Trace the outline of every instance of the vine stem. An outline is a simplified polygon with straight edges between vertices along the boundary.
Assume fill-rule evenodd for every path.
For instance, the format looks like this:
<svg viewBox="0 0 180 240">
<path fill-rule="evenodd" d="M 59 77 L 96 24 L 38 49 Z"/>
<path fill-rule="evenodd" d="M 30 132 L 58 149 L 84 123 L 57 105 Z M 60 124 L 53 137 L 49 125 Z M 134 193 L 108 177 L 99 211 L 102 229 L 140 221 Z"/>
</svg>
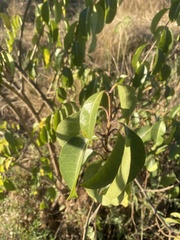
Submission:
<svg viewBox="0 0 180 240">
<path fill-rule="evenodd" d="M 169 236 L 170 234 L 172 238 L 172 232 L 173 232 L 171 228 L 169 226 L 164 220 L 158 213 L 154 206 L 152 204 L 147 194 L 137 179 L 134 180 L 136 184 L 145 198 L 146 200 L 149 204 L 156 218 L 157 219 L 168 229 L 169 233 Z M 176 233 L 173 234 L 176 236 Z M 160 231 L 162 232 L 161 228 Z M 160 226 L 159 227 L 160 229 Z"/>
</svg>

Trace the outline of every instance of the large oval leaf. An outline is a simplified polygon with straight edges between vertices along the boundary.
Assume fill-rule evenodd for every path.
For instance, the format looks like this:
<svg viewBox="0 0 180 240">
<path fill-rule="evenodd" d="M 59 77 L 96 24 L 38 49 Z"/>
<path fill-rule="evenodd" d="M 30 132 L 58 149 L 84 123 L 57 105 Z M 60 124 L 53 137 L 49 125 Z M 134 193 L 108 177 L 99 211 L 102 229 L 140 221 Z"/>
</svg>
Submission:
<svg viewBox="0 0 180 240">
<path fill-rule="evenodd" d="M 144 44 L 138 48 L 134 54 L 132 58 L 132 67 L 135 69 L 133 70 L 137 70 L 139 68 L 140 64 L 139 59 L 143 51 L 147 45 L 148 44 Z"/>
<path fill-rule="evenodd" d="M 123 156 L 121 164 L 118 170 L 118 172 L 114 180 L 108 189 L 105 195 L 105 196 L 110 198 L 113 199 L 119 196 L 124 190 L 128 183 L 130 183 L 137 175 L 141 169 L 144 165 L 145 161 L 145 151 L 143 143 L 139 136 L 134 132 L 126 126 L 124 124 L 125 132 L 125 144 Z"/>
<path fill-rule="evenodd" d="M 67 87 L 71 87 L 73 83 L 73 75 L 71 69 L 67 67 L 64 67 L 62 71 L 62 78 L 61 83 L 62 81 L 63 86 Z"/>
<path fill-rule="evenodd" d="M 88 7 L 82 10 L 79 17 L 79 30 L 82 36 L 87 37 L 90 35 L 90 20 L 92 9 L 91 5 L 90 7 L 89 5 Z"/>
<path fill-rule="evenodd" d="M 125 128 L 125 135 L 128 140 L 130 144 L 131 154 L 131 164 L 129 176 L 128 181 L 128 183 L 132 181 L 137 175 L 144 165 L 145 161 L 146 153 L 145 155 L 145 150 L 143 142 L 139 136 L 133 131 L 126 126 L 124 126 Z"/>
<path fill-rule="evenodd" d="M 137 130 L 137 132 L 136 132 L 140 138 L 141 138 L 143 142 L 147 142 L 151 140 L 151 132 L 152 126 L 147 125 L 149 126 L 144 126 Z"/>
<path fill-rule="evenodd" d="M 148 73 L 148 69 L 146 65 L 145 64 L 141 64 L 136 71 L 135 74 L 134 78 L 132 79 L 133 85 L 133 86 L 137 88 L 138 87 L 142 85 L 145 81 L 147 79 Z"/>
<path fill-rule="evenodd" d="M 90 25 L 92 33 L 95 34 L 100 33 L 102 31 L 104 24 L 104 13 L 103 9 L 101 5 L 97 3 L 94 7 L 93 10 L 91 17 Z"/>
<path fill-rule="evenodd" d="M 60 171 L 62 175 L 63 178 L 71 191 L 69 196 L 68 199 L 75 198 L 77 197 L 76 187 L 77 179 L 78 179 L 82 164 L 84 160 L 85 153 L 87 145 L 87 140 L 81 136 L 77 136 L 69 140 L 63 147 L 60 153 L 59 162 L 60 167 Z"/>
<path fill-rule="evenodd" d="M 120 85 L 118 86 L 118 90 L 120 101 L 120 103 L 122 111 L 122 116 L 123 118 L 127 118 L 131 115 L 135 108 L 136 107 L 137 99 L 136 97 L 134 88 L 130 86 Z"/>
<path fill-rule="evenodd" d="M 98 110 L 100 104 L 104 91 L 100 91 L 102 92 L 96 93 L 94 94 L 85 101 L 82 108 L 80 115 L 80 127 L 82 131 L 83 136 L 89 139 L 93 139 L 92 138 L 94 134 L 94 129 L 95 127 Z"/>
<path fill-rule="evenodd" d="M 162 50 L 165 54 L 166 53 L 172 49 L 173 45 L 173 35 L 171 31 L 166 27 L 162 30 L 160 37 L 160 39 L 158 43 L 158 48 Z"/>
<path fill-rule="evenodd" d="M 64 146 L 64 145 L 67 141 L 73 137 L 74 137 L 80 134 L 79 116 L 81 114 L 78 112 L 69 116 L 60 122 L 56 130 L 56 134 L 58 142 L 59 142 L 60 146 Z"/>
<path fill-rule="evenodd" d="M 164 135 L 166 131 L 166 126 L 164 121 L 158 121 L 160 122 L 156 122 L 153 126 L 151 132 L 151 137 L 155 144 L 155 146 L 159 146 L 163 143 L 164 139 Z"/>
<path fill-rule="evenodd" d="M 165 57 L 163 52 L 161 52 L 163 51 L 157 48 L 156 51 L 155 59 L 152 72 L 153 75 L 157 74 L 162 68 L 165 62 Z"/>
<path fill-rule="evenodd" d="M 172 21 L 177 20 L 180 14 L 180 1 L 179 0 L 175 0 L 173 1 L 172 1 L 169 13 L 169 19 Z"/>
<path fill-rule="evenodd" d="M 159 23 L 159 22 L 163 16 L 167 11 L 169 9 L 165 8 L 163 9 L 161 9 L 154 17 L 151 23 L 151 32 L 154 33 L 155 33 L 157 27 Z"/>
<path fill-rule="evenodd" d="M 69 26 L 68 31 L 65 37 L 64 38 L 64 46 L 67 51 L 71 46 L 73 43 L 75 37 L 75 33 L 78 23 L 76 20 L 72 25 Z"/>
<path fill-rule="evenodd" d="M 85 39 L 81 38 L 77 39 L 76 39 L 73 44 L 72 49 L 72 60 L 75 66 L 81 66 L 83 62 L 85 54 Z"/>
<path fill-rule="evenodd" d="M 107 23 L 111 23 L 113 20 L 116 14 L 117 10 L 117 0 L 105 0 L 105 22 Z"/>
<path fill-rule="evenodd" d="M 85 182 L 81 185 L 87 188 L 96 189 L 104 187 L 111 183 L 115 177 L 117 173 L 119 166 L 121 162 L 124 148 L 124 138 L 119 134 L 115 145 L 108 159 L 105 163 L 100 169 L 92 178 L 88 179 L 89 180 Z"/>
<path fill-rule="evenodd" d="M 42 6 L 41 13 L 43 21 L 47 24 L 48 24 L 49 20 L 49 8 L 48 1 L 45 1 Z"/>
<path fill-rule="evenodd" d="M 130 144 L 127 138 L 125 140 L 125 144 L 124 151 L 121 164 L 119 168 L 116 176 L 114 180 L 109 187 L 105 195 L 108 199 L 109 198 L 113 199 L 117 197 L 122 193 L 126 186 L 127 185 L 130 171 L 131 163 L 131 153 Z"/>
</svg>

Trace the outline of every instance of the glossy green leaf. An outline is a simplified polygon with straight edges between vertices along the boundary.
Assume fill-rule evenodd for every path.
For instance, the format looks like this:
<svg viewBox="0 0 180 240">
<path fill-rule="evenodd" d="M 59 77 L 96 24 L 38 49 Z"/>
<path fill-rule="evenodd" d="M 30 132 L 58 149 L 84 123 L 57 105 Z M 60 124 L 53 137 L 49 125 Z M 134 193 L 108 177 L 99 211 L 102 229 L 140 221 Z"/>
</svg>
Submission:
<svg viewBox="0 0 180 240">
<path fill-rule="evenodd" d="M 140 64 L 140 63 L 139 59 L 144 49 L 146 48 L 147 44 L 144 44 L 138 48 L 134 54 L 132 58 L 132 68 L 133 66 L 134 70 L 137 70 L 139 68 Z"/>
<path fill-rule="evenodd" d="M 60 167 L 60 171 L 61 173 L 63 178 L 71 191 L 69 196 L 68 199 L 75 198 L 77 197 L 76 186 L 79 175 L 83 161 L 84 161 L 84 157 L 87 145 L 87 140 L 80 136 L 76 136 L 78 137 L 71 138 L 63 147 L 60 153 L 59 162 Z"/>
<path fill-rule="evenodd" d="M 6 69 L 7 69 L 13 76 L 15 72 L 15 64 L 13 59 L 11 55 L 7 52 L 4 51 L 0 53 L 2 57 L 3 61 L 5 64 Z"/>
<path fill-rule="evenodd" d="M 125 140 L 125 144 L 124 151 L 121 164 L 119 168 L 116 176 L 112 183 L 110 185 L 105 195 L 108 199 L 109 198 L 113 199 L 119 196 L 124 190 L 128 182 L 129 174 L 130 174 L 131 160 L 131 155 L 130 142 L 129 144 L 127 137 Z"/>
<path fill-rule="evenodd" d="M 40 140 L 44 143 L 48 143 L 49 138 L 48 137 L 48 131 L 47 131 L 45 126 L 43 126 L 40 132 Z"/>
<path fill-rule="evenodd" d="M 104 187 L 111 183 L 115 177 L 117 173 L 119 166 L 121 162 L 124 148 L 124 138 L 119 134 L 115 145 L 113 149 L 113 150 L 108 158 L 105 163 L 94 176 L 83 183 L 82 186 L 87 188 L 96 189 Z"/>
<path fill-rule="evenodd" d="M 142 127 L 136 132 L 140 138 L 141 138 L 143 142 L 147 142 L 151 140 L 151 132 L 152 126 L 144 126 Z"/>
<path fill-rule="evenodd" d="M 178 212 L 172 212 L 170 215 L 173 217 L 180 219 L 180 213 Z"/>
<path fill-rule="evenodd" d="M 100 82 L 99 78 L 96 78 L 94 79 L 88 83 L 88 85 L 83 88 L 80 94 L 80 98 L 79 96 L 80 100 L 79 98 L 81 104 L 84 103 L 85 99 L 86 100 L 92 95 L 97 92 L 98 92 L 98 91 L 100 88 Z"/>
<path fill-rule="evenodd" d="M 43 21 L 47 24 L 49 23 L 49 8 L 48 1 L 46 1 L 42 4 L 41 13 Z"/>
<path fill-rule="evenodd" d="M 4 186 L 7 191 L 12 191 L 16 189 L 15 185 L 14 184 L 11 180 L 7 179 L 5 179 L 3 183 L 4 183 Z"/>
<path fill-rule="evenodd" d="M 156 51 L 155 55 L 155 59 L 153 67 L 152 72 L 153 75 L 157 74 L 160 70 L 161 71 L 162 68 L 165 62 L 165 60 L 164 53 L 162 52 L 163 51 L 157 48 Z"/>
<path fill-rule="evenodd" d="M 164 218 L 165 222 L 169 224 L 180 224 L 180 219 L 168 218 Z"/>
<path fill-rule="evenodd" d="M 48 48 L 44 48 L 43 51 L 43 55 L 45 66 L 46 67 L 48 67 L 50 62 L 50 53 Z"/>
<path fill-rule="evenodd" d="M 56 134 L 58 142 L 61 145 L 59 146 L 64 146 L 64 144 L 72 138 L 80 134 L 80 130 L 79 117 L 80 113 L 78 112 L 76 113 L 75 113 L 62 120 L 59 124 L 56 130 Z"/>
<path fill-rule="evenodd" d="M 169 9 L 165 8 L 161 10 L 154 16 L 154 17 L 151 23 L 151 32 L 154 33 L 155 33 L 157 27 L 159 23 L 159 22 L 163 16 L 167 11 Z"/>
<path fill-rule="evenodd" d="M 57 91 L 56 95 L 58 99 L 61 103 L 65 100 L 66 100 L 67 93 L 66 92 L 64 88 L 60 87 L 57 89 Z"/>
<path fill-rule="evenodd" d="M 95 34 L 92 35 L 90 46 L 89 49 L 88 53 L 89 52 L 90 53 L 94 51 L 96 47 L 97 39 Z"/>
<path fill-rule="evenodd" d="M 89 7 L 85 8 L 85 9 L 81 11 L 79 18 L 79 24 L 78 28 L 80 33 L 81 33 L 82 36 L 87 37 L 90 35 L 90 23 L 91 17 L 92 7 Z"/>
<path fill-rule="evenodd" d="M 72 60 L 74 65 L 77 66 L 81 66 L 83 62 L 85 54 L 85 40 L 81 39 L 78 39 L 74 41 L 72 48 Z"/>
<path fill-rule="evenodd" d="M 84 160 L 83 164 L 87 161 L 91 159 L 98 154 L 93 150 L 89 148 L 87 150 L 86 148 L 85 157 L 84 155 Z"/>
<path fill-rule="evenodd" d="M 130 183 L 137 175 L 144 165 L 145 161 L 145 151 L 143 143 L 139 136 L 134 132 L 126 126 L 124 124 L 125 132 L 125 144 L 124 151 L 122 159 L 122 161 L 118 170 L 118 172 L 114 180 L 110 186 L 109 187 L 105 195 L 105 196 L 110 198 L 113 199 L 120 195 L 124 190 L 128 183 Z"/>
<path fill-rule="evenodd" d="M 66 118 L 70 115 L 74 113 L 79 111 L 78 107 L 77 106 L 74 102 L 70 102 L 62 104 L 62 106 L 60 110 L 55 111 L 54 116 L 52 122 L 52 124 L 55 131 L 58 125 L 62 120 Z"/>
<path fill-rule="evenodd" d="M 172 33 L 168 28 L 164 28 L 161 33 L 160 38 L 158 42 L 158 48 L 164 52 L 165 53 L 166 53 L 172 49 L 173 45 L 173 37 Z"/>
<path fill-rule="evenodd" d="M 105 0 L 105 22 L 107 23 L 111 23 L 113 20 L 116 14 L 117 10 L 117 0 Z"/>
<path fill-rule="evenodd" d="M 4 27 L 5 25 L 7 29 L 10 30 L 11 30 L 12 27 L 10 18 L 7 14 L 3 13 L 0 13 L 0 17 L 2 18 L 4 25 Z"/>
<path fill-rule="evenodd" d="M 92 14 L 91 15 L 90 24 L 91 32 L 94 34 L 100 33 L 102 30 L 104 26 L 104 13 L 103 9 L 101 5 L 97 3 L 94 7 L 93 10 Z"/>
<path fill-rule="evenodd" d="M 110 205 L 117 206 L 123 201 L 125 193 L 125 191 L 123 191 L 120 195 L 115 198 L 112 198 L 105 195 L 102 195 L 102 197 L 101 204 L 104 206 L 108 206 Z"/>
<path fill-rule="evenodd" d="M 73 23 L 68 29 L 68 31 L 65 37 L 64 38 L 64 46 L 67 51 L 73 44 L 75 36 L 75 32 L 77 27 L 78 22 L 77 21 Z"/>
<path fill-rule="evenodd" d="M 137 100 L 135 93 L 135 91 L 133 87 L 126 85 L 118 85 L 118 91 L 120 102 L 122 112 L 122 116 L 123 118 L 127 118 L 131 115 L 134 110 L 136 106 Z"/>
<path fill-rule="evenodd" d="M 53 122 L 53 126 L 54 130 L 56 130 L 58 125 L 59 124 L 61 120 L 60 111 L 58 110 L 54 113 Z"/>
<path fill-rule="evenodd" d="M 86 193 L 96 202 L 98 202 L 102 204 L 104 206 L 112 205 L 116 206 L 119 205 L 122 200 L 123 200 L 124 192 L 121 195 L 114 199 L 109 198 L 104 195 L 97 189 L 95 189 L 85 188 Z M 94 161 L 89 165 L 84 174 L 84 181 L 88 181 L 88 179 L 91 179 L 94 175 L 96 173 L 101 169 L 103 160 L 97 160 L 95 161 Z"/>
<path fill-rule="evenodd" d="M 156 146 L 160 146 L 164 141 L 164 135 L 166 131 L 166 126 L 164 121 L 158 121 L 160 122 L 156 122 L 153 126 L 151 130 L 151 137 L 154 142 Z"/>
<path fill-rule="evenodd" d="M 164 81 L 165 81 L 170 77 L 171 73 L 171 67 L 168 65 L 166 64 L 162 67 L 161 72 L 161 80 Z"/>
<path fill-rule="evenodd" d="M 62 71 L 62 81 L 63 85 L 67 87 L 71 87 L 73 83 L 73 77 L 71 69 L 67 67 L 64 67 Z"/>
<path fill-rule="evenodd" d="M 59 23 L 62 17 L 62 9 L 63 5 L 62 7 L 62 1 L 59 2 L 58 0 L 55 0 L 54 5 L 55 9 L 54 13 L 55 11 L 55 19 L 56 23 Z"/>
<path fill-rule="evenodd" d="M 178 0 L 173 0 L 171 4 L 171 6 L 169 12 L 169 18 L 172 22 L 173 21 L 177 20 L 180 14 L 180 1 Z"/>
<path fill-rule="evenodd" d="M 50 23 L 50 32 L 49 30 L 50 34 L 49 37 L 51 37 L 53 43 L 57 42 L 58 38 L 59 31 L 58 27 L 57 22 L 56 22 L 53 20 L 51 20 Z"/>
<path fill-rule="evenodd" d="M 103 161 L 101 160 L 96 160 L 94 161 L 89 165 L 84 173 L 83 178 L 84 182 L 85 182 L 92 178 L 99 170 L 102 166 Z M 100 195 L 97 189 L 93 189 L 85 188 L 86 191 L 89 196 L 96 202 L 101 202 L 102 200 L 102 195 Z"/>
<path fill-rule="evenodd" d="M 82 108 L 80 115 L 80 125 L 82 132 L 82 134 L 87 138 L 91 140 L 94 134 L 94 129 L 96 124 L 96 120 L 99 106 L 103 95 L 104 93 L 104 91 L 100 91 L 102 92 L 96 93 L 94 94 L 85 101 Z"/>
<path fill-rule="evenodd" d="M 173 173 L 169 174 L 167 174 L 162 176 L 161 178 L 160 185 L 162 185 L 164 187 L 168 187 L 170 185 L 175 183 L 176 181 L 176 175 Z"/>
<path fill-rule="evenodd" d="M 135 86 L 136 88 L 141 86 L 141 83 L 142 85 L 145 81 L 148 75 L 148 71 L 147 67 L 143 64 L 139 66 L 136 71 L 135 74 L 134 78 L 132 80 L 134 88 Z"/>
<path fill-rule="evenodd" d="M 137 175 L 144 165 L 145 161 L 145 150 L 143 142 L 139 136 L 136 133 L 126 126 L 124 126 L 125 128 L 125 138 L 127 138 L 127 142 L 130 144 L 131 154 L 131 163 L 130 172 L 128 180 L 128 183 L 132 181 Z"/>
<path fill-rule="evenodd" d="M 180 106 L 178 103 L 177 105 L 173 107 L 169 113 L 169 117 L 172 118 L 173 118 L 178 114 L 180 114 Z"/>
<path fill-rule="evenodd" d="M 147 156 L 145 165 L 147 170 L 150 172 L 153 172 L 157 170 L 158 168 L 158 164 L 156 160 L 155 161 L 155 156 L 152 154 L 151 154 Z"/>
<path fill-rule="evenodd" d="M 18 139 L 15 137 L 14 137 L 12 133 L 8 131 L 6 131 L 4 135 L 5 138 L 8 143 L 13 146 L 18 146 L 19 144 Z"/>
</svg>

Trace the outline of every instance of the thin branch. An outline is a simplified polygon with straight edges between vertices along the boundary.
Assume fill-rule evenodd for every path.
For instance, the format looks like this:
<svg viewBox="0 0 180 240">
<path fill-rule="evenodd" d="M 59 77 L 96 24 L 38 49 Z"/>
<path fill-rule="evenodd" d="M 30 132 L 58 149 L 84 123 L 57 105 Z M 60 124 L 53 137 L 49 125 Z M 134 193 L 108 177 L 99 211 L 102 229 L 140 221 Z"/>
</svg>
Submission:
<svg viewBox="0 0 180 240">
<path fill-rule="evenodd" d="M 59 165 L 57 159 L 56 160 L 55 146 L 51 143 L 49 143 L 48 146 L 49 151 L 50 155 L 51 164 L 53 169 L 54 169 L 54 171 L 57 181 L 57 187 L 60 188 L 60 184 L 62 184 L 61 178 L 61 174 L 59 169 Z"/>
<path fill-rule="evenodd" d="M 21 114 L 18 109 L 16 109 L 10 100 L 1 92 L 0 91 L 0 96 L 4 99 L 13 112 L 17 115 L 20 120 L 22 125 L 26 131 L 30 139 L 38 151 L 40 156 L 42 157 L 42 154 L 39 147 L 36 142 L 33 138 L 30 131 L 27 126 L 24 120 L 21 116 Z"/>
<path fill-rule="evenodd" d="M 54 111 L 54 109 L 52 105 L 51 101 L 49 101 L 45 95 L 41 90 L 37 84 L 29 78 L 25 71 L 22 68 L 18 63 L 14 61 L 14 64 L 17 71 L 19 72 L 23 79 L 24 80 L 33 88 L 31 89 L 34 89 L 37 94 L 43 101 L 46 105 L 51 111 Z M 5 51 L 2 47 L 1 45 L 0 47 L 0 51 Z"/>
<path fill-rule="evenodd" d="M 93 207 L 95 203 L 94 201 L 93 201 L 90 207 L 86 220 L 84 228 L 82 240 L 86 240 L 86 237 L 88 228 L 90 221 L 90 217 Z"/>
<path fill-rule="evenodd" d="M 5 82 L 3 80 L 1 84 L 6 88 L 12 93 L 16 95 L 19 99 L 23 101 L 31 112 L 36 120 L 37 120 L 39 123 L 40 119 L 34 108 L 31 103 L 28 99 L 27 97 L 23 96 L 13 87 L 9 84 L 8 84 Z"/>
<path fill-rule="evenodd" d="M 16 167 L 17 166 L 21 168 L 27 172 L 31 175 L 32 175 L 32 171 L 30 169 L 19 163 L 16 163 Z M 44 176 L 41 176 L 42 179 L 51 186 L 55 186 L 55 183 L 51 180 L 48 178 Z"/>
<path fill-rule="evenodd" d="M 162 192 L 167 191 L 175 187 L 175 186 L 179 186 L 180 184 L 180 183 L 176 183 L 176 184 L 171 185 L 167 187 L 159 189 L 146 189 L 143 191 L 148 192 L 153 192 L 151 193 Z"/>
<path fill-rule="evenodd" d="M 23 35 L 25 27 L 25 22 L 29 8 L 31 4 L 32 0 L 28 0 L 28 2 L 26 6 L 25 12 L 23 16 L 21 28 L 19 43 L 19 51 L 18 55 L 19 65 L 20 66 L 22 67 L 22 60 L 21 62 L 22 58 L 21 60 L 22 54 L 22 43 Z"/>
<path fill-rule="evenodd" d="M 170 227 L 158 213 L 152 204 L 147 194 L 137 179 L 136 179 L 134 180 L 136 184 L 145 198 L 146 200 L 149 204 L 155 216 L 166 228 L 169 232 L 170 235 L 172 235 L 172 231 L 176 237 L 176 233 L 174 233 L 174 232 Z"/>
<path fill-rule="evenodd" d="M 25 71 L 15 62 L 15 66 L 16 68 L 19 72 L 24 80 L 33 88 L 43 101 L 50 110 L 53 111 L 54 109 L 51 102 L 49 101 L 45 95 L 40 89 L 39 87 L 35 82 L 28 78 L 28 77 Z"/>
</svg>

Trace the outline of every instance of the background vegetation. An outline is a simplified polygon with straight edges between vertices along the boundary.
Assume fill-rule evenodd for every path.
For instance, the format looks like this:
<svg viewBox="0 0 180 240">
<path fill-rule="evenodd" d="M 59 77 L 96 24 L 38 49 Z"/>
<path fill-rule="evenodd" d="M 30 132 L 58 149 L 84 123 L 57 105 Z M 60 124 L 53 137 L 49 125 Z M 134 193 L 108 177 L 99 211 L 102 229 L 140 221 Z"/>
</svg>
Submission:
<svg viewBox="0 0 180 240">
<path fill-rule="evenodd" d="M 158 239 L 179 239 L 180 209 L 179 198 L 180 126 L 179 118 L 180 114 L 179 99 L 180 87 L 179 83 L 180 67 L 179 24 L 180 18 L 178 1 L 152 1 L 146 2 L 139 0 L 135 4 L 131 1 L 126 0 L 117 8 L 117 12 L 112 22 L 105 25 L 102 31 L 93 36 L 97 38 L 95 42 L 89 37 L 85 36 L 87 48 L 82 40 L 78 49 L 85 50 L 84 54 L 79 50 L 80 57 L 76 57 L 72 50 L 72 43 L 78 36 L 73 27 L 73 23 L 79 20 L 79 15 L 86 6 L 83 1 L 48 1 L 48 11 L 45 4 L 41 5 L 42 1 L 4 1 L 0 3 L 1 18 L 0 45 L 1 49 L 0 64 L 0 178 L 0 196 L 1 200 L 0 221 L 0 239 Z M 117 88 L 114 93 L 113 110 L 117 120 L 121 119 L 125 123 L 139 135 L 144 143 L 146 154 L 145 164 L 135 180 L 127 190 L 127 194 L 118 206 L 102 206 L 88 191 L 81 186 L 77 188 L 78 198 L 66 201 L 70 192 L 61 176 L 58 160 L 62 142 L 61 138 L 57 140 L 55 132 L 59 122 L 81 109 L 85 101 L 94 94 L 103 90 L 111 91 L 112 87 L 119 83 L 133 88 L 137 97 L 137 105 L 133 107 L 131 114 L 124 121 L 119 110 L 120 106 Z M 105 130 L 107 126 L 104 114 L 100 112 L 96 124 L 96 131 Z M 106 157 L 109 153 L 103 149 L 100 140 L 93 142 L 90 148 Z M 114 148 L 116 134 L 110 137 L 108 148 Z M 56 14 L 55 3 L 63 3 L 59 7 L 63 11 Z M 82 182 L 84 178 L 84 170 L 80 171 L 78 183 Z M 165 9 L 161 17 L 157 14 L 161 9 Z M 100 159 L 95 155 L 95 161 Z M 85 1 L 87 5 L 92 1 Z M 169 16 L 169 7 L 172 11 Z M 156 14 L 156 20 L 152 21 Z M 106 100 L 103 106 L 107 106 Z M 174 3 L 175 8 L 171 7 Z"/>
</svg>

